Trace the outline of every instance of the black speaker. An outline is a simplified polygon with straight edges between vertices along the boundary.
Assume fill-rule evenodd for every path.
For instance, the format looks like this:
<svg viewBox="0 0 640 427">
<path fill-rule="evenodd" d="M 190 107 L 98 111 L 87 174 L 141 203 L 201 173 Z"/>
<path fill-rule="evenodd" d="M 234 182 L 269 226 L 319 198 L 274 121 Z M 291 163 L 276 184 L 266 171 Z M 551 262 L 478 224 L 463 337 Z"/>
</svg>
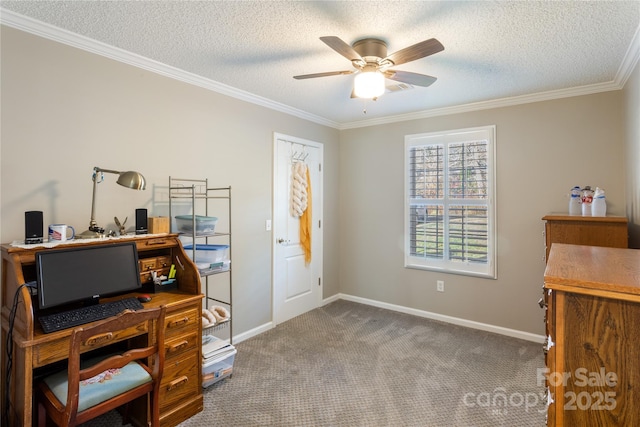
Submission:
<svg viewBox="0 0 640 427">
<path fill-rule="evenodd" d="M 148 234 L 148 224 L 147 209 L 140 208 L 136 210 L 136 215 L 135 234 Z"/>
<path fill-rule="evenodd" d="M 43 242 L 43 211 L 25 211 L 25 244 L 34 244 Z"/>
</svg>

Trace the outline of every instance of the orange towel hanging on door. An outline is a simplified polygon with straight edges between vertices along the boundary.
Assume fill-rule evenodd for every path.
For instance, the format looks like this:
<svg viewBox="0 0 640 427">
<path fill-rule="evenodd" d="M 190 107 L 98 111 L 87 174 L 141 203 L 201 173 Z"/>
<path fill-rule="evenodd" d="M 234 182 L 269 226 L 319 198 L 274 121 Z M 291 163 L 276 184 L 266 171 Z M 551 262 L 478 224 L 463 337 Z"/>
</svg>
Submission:
<svg viewBox="0 0 640 427">
<path fill-rule="evenodd" d="M 300 242 L 305 254 L 305 264 L 309 265 L 311 261 L 311 240 L 312 218 L 312 199 L 310 175 L 308 166 L 306 167 L 307 199 L 307 206 L 300 218 Z"/>
</svg>

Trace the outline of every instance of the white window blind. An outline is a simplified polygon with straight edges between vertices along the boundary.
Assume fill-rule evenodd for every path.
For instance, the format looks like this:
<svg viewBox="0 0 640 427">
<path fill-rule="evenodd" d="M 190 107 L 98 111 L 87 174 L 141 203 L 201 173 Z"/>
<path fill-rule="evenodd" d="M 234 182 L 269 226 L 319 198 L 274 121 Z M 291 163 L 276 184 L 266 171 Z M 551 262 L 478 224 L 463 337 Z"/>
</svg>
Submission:
<svg viewBox="0 0 640 427">
<path fill-rule="evenodd" d="M 405 194 L 405 266 L 495 278 L 496 274 L 495 225 L 495 147 L 495 126 L 479 128 L 405 136 L 405 173 L 406 177 Z"/>
</svg>

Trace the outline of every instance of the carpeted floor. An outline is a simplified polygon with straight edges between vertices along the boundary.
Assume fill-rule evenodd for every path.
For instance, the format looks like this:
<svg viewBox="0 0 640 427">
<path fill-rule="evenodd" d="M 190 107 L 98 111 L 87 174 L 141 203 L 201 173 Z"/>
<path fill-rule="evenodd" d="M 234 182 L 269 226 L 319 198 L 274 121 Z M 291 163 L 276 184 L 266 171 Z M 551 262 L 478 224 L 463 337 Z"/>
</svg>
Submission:
<svg viewBox="0 0 640 427">
<path fill-rule="evenodd" d="M 241 426 L 402 426 L 456 427 L 473 426 L 544 426 L 545 420 L 544 388 L 537 385 L 537 369 L 544 366 L 541 345 L 534 343 L 341 300 L 288 321 L 267 332 L 238 344 L 233 376 L 204 390 L 204 411 L 182 423 L 180 427 Z M 118 425 L 116 414 L 108 415 L 87 425 L 94 426 Z"/>
</svg>

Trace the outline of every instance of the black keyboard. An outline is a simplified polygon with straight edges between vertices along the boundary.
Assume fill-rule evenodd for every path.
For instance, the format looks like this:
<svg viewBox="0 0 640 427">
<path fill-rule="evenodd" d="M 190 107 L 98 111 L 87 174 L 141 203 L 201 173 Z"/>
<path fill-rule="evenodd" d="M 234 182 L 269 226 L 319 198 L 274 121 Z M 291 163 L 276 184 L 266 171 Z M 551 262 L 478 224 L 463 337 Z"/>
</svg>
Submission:
<svg viewBox="0 0 640 427">
<path fill-rule="evenodd" d="M 121 300 L 102 303 L 39 317 L 39 320 L 45 333 L 49 333 L 96 321 L 105 319 L 116 315 L 127 309 L 136 311 L 144 308 L 140 301 L 134 297 Z"/>
</svg>

